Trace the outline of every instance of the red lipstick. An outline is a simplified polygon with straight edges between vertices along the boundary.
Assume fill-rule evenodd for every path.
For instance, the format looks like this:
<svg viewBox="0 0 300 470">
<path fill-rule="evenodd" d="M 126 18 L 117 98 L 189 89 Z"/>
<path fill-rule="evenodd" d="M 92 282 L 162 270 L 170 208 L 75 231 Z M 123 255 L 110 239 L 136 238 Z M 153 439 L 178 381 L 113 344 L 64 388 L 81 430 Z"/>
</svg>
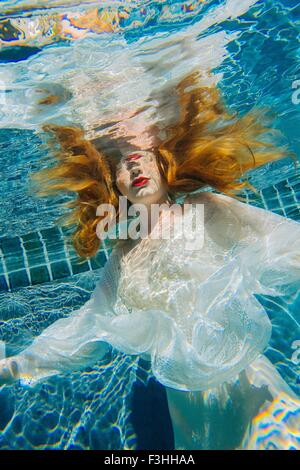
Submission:
<svg viewBox="0 0 300 470">
<path fill-rule="evenodd" d="M 132 186 L 138 187 L 147 184 L 150 178 L 145 177 L 141 176 L 139 177 L 134 179 L 132 183 Z"/>
</svg>

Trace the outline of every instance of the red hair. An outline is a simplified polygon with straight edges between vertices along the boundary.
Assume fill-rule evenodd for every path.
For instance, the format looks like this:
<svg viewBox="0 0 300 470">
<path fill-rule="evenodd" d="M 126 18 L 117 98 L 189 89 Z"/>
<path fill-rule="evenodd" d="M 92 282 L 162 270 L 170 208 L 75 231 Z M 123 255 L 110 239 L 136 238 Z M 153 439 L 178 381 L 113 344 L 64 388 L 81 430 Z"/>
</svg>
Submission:
<svg viewBox="0 0 300 470">
<path fill-rule="evenodd" d="M 175 197 L 183 193 L 189 193 L 204 187 L 210 187 L 233 196 L 242 189 L 251 185 L 242 178 L 250 170 L 287 155 L 285 149 L 275 147 L 270 138 L 275 132 L 262 124 L 259 113 L 251 112 L 241 117 L 226 111 L 218 89 L 214 87 L 202 87 L 197 84 L 197 74 L 192 74 L 181 81 L 177 88 L 180 110 L 177 124 L 166 129 L 167 138 L 154 149 L 160 171 L 167 185 L 169 193 Z M 95 215 L 97 208 L 101 203 L 109 203 L 114 206 L 118 216 L 118 198 L 120 194 L 115 183 L 114 159 L 97 148 L 95 144 L 85 138 L 83 130 L 77 127 L 68 126 L 46 125 L 43 129 L 54 136 L 59 145 L 59 150 L 55 152 L 56 164 L 35 174 L 34 179 L 38 181 L 42 189 L 38 193 L 44 195 L 61 191 L 69 191 L 75 193 L 77 197 L 70 205 L 71 209 L 64 223 L 74 225 L 73 242 L 76 250 L 81 257 L 92 257 L 101 245 L 95 229 L 102 218 Z"/>
</svg>

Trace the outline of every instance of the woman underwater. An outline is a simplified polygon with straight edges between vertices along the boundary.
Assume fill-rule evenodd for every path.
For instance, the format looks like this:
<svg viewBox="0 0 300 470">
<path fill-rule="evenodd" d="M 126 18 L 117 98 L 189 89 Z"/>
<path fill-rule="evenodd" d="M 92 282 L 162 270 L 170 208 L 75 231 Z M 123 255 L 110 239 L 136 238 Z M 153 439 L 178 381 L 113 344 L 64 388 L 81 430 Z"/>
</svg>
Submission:
<svg viewBox="0 0 300 470">
<path fill-rule="evenodd" d="M 3 384 L 19 380 L 25 384 L 33 384 L 49 376 L 90 366 L 102 358 L 110 345 L 127 354 L 140 355 L 151 361 L 152 372 L 158 381 L 166 386 L 169 407 L 174 429 L 176 448 L 200 448 L 210 431 L 205 430 L 205 421 L 214 420 L 208 412 L 207 402 L 211 393 L 221 402 L 238 400 L 245 405 L 240 407 L 243 420 L 235 446 L 251 447 L 251 423 L 262 410 L 276 423 L 274 404 L 282 400 L 295 417 L 299 406 L 296 396 L 263 354 L 271 336 L 271 323 L 263 307 L 253 294 L 280 295 L 287 284 L 300 280 L 300 225 L 296 222 L 239 201 L 234 196 L 248 185 L 244 177 L 247 171 L 284 156 L 284 151 L 270 144 L 270 131 L 261 124 L 257 115 L 250 113 L 240 118 L 225 111 L 217 87 L 200 87 L 197 83 L 197 74 L 192 74 L 184 79 L 176 89 L 180 104 L 178 122 L 167 129 L 165 136 L 155 147 L 142 149 L 121 145 L 119 154 L 103 150 L 101 140 L 89 141 L 79 127 L 48 125 L 44 127 L 58 140 L 57 163 L 37 175 L 42 192 L 72 191 L 76 196 L 67 222 L 77 225 L 72 240 L 80 257 L 92 257 L 100 247 L 103 216 L 96 209 L 103 204 L 111 204 L 116 210 L 118 222 L 123 220 L 118 208 L 120 196 L 124 196 L 131 205 L 142 204 L 150 216 L 152 204 L 163 204 L 157 224 L 142 238 L 117 240 L 96 289 L 87 303 L 69 316 L 53 323 L 20 354 L 0 361 L 0 373 Z M 169 238 L 151 236 L 169 216 L 168 208 L 179 198 L 190 207 L 188 211 L 169 220 L 175 230 Z M 176 227 L 194 220 L 197 205 L 204 207 L 204 222 L 195 236 L 187 241 Z M 245 440 L 248 427 L 248 445 Z M 204 238 L 199 235 L 203 227 Z"/>
</svg>

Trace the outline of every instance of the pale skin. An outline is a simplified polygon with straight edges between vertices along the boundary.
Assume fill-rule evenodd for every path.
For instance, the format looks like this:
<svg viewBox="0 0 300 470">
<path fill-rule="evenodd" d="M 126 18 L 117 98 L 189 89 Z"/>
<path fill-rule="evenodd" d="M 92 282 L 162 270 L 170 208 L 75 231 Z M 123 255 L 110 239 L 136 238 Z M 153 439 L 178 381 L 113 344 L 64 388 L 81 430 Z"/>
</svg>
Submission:
<svg viewBox="0 0 300 470">
<path fill-rule="evenodd" d="M 150 151 L 138 151 L 129 153 L 123 157 L 117 167 L 116 174 L 116 184 L 121 193 L 129 199 L 133 203 L 141 203 L 150 208 L 151 204 L 158 203 L 162 203 L 168 200 L 167 188 L 164 184 L 156 162 L 155 155 Z M 140 186 L 135 186 L 134 183 L 138 177 L 142 177 L 149 178 L 149 180 Z"/>
<path fill-rule="evenodd" d="M 262 410 L 266 411 L 275 400 L 282 396 L 287 396 L 292 400 L 296 400 L 295 396 L 273 366 L 263 357 L 249 366 L 237 379 L 230 384 L 226 384 L 218 390 L 195 392 L 180 391 L 166 387 L 169 410 L 173 425 L 176 449 L 196 449 L 208 447 L 213 448 L 239 448 L 249 425 Z M 155 155 L 152 151 L 126 152 L 117 167 L 116 174 L 116 184 L 120 192 L 133 204 L 137 203 L 145 205 L 149 211 L 149 216 L 152 204 L 165 204 L 169 205 L 170 201 L 166 184 L 163 179 L 158 167 Z M 11 383 L 18 379 L 18 355 L 0 361 L 0 384 Z M 127 240 L 128 248 L 124 254 L 128 253 L 138 241 Z M 218 403 L 217 409 L 211 403 L 208 396 L 214 396 Z M 270 421 L 275 417 L 270 410 Z M 234 425 L 234 431 L 229 427 Z M 218 424 L 216 429 L 216 420 Z"/>
<path fill-rule="evenodd" d="M 116 184 L 121 194 L 126 197 L 132 204 L 142 204 L 148 210 L 148 226 L 149 232 L 151 227 L 151 204 L 164 204 L 169 205 L 169 198 L 166 185 L 162 177 L 156 162 L 156 156 L 150 151 L 138 151 L 136 152 L 130 152 L 124 155 L 117 167 L 116 172 Z M 135 245 L 140 241 L 138 240 L 134 242 L 130 238 L 127 242 L 127 248 L 124 253 L 129 251 Z M 145 181 L 141 181 L 141 185 L 135 186 L 135 180 L 145 178 Z"/>
</svg>

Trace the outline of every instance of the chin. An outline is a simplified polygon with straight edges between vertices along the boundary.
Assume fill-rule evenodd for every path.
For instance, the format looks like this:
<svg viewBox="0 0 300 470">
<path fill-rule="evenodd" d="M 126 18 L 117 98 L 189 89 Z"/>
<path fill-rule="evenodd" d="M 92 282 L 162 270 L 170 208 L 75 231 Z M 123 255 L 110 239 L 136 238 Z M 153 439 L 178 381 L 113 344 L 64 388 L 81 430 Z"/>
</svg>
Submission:
<svg viewBox="0 0 300 470">
<path fill-rule="evenodd" d="M 158 203 L 161 197 L 161 193 L 156 191 L 153 191 L 153 189 L 145 187 L 146 188 L 141 188 L 138 193 L 139 194 L 136 194 L 133 201 L 134 203 L 147 204 L 153 204 Z"/>
</svg>

